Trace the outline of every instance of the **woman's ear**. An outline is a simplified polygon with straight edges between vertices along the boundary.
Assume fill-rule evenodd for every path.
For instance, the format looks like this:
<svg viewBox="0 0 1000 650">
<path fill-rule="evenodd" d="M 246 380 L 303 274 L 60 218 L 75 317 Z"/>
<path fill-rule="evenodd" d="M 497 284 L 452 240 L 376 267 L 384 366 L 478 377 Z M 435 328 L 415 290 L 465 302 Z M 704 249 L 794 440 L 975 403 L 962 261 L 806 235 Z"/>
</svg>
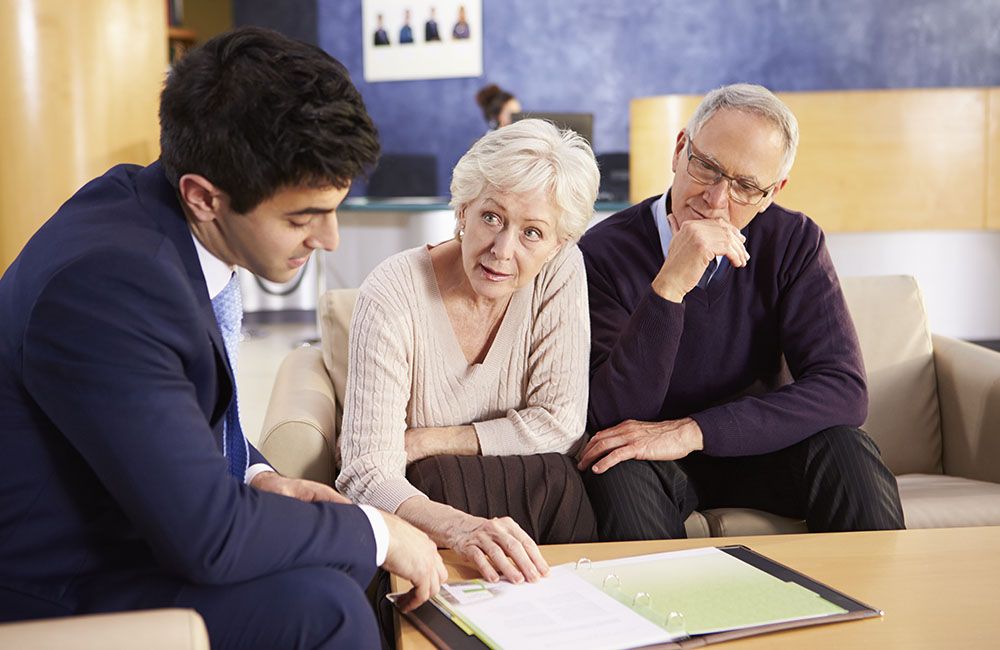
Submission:
<svg viewBox="0 0 1000 650">
<path fill-rule="evenodd" d="M 545 261 L 545 265 L 552 260 L 561 251 L 562 247 L 566 244 L 566 240 L 560 240 L 553 250 L 549 254 Z"/>
</svg>

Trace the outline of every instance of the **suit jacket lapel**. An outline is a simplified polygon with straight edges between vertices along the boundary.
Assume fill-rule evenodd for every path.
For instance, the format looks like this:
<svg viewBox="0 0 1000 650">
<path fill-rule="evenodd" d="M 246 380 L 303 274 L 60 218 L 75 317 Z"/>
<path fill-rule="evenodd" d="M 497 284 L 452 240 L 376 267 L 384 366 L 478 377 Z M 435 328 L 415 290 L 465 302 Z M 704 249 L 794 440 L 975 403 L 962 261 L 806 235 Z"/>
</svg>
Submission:
<svg viewBox="0 0 1000 650">
<path fill-rule="evenodd" d="M 221 421 L 234 394 L 235 378 L 228 364 L 223 341 L 208 292 L 206 282 L 188 224 L 174 189 L 166 179 L 161 163 L 157 161 L 140 171 L 137 182 L 140 186 L 139 198 L 160 229 L 173 244 L 184 267 L 199 307 L 200 324 L 211 340 L 220 377 L 219 395 L 210 419 L 210 425 L 221 430 Z"/>
</svg>

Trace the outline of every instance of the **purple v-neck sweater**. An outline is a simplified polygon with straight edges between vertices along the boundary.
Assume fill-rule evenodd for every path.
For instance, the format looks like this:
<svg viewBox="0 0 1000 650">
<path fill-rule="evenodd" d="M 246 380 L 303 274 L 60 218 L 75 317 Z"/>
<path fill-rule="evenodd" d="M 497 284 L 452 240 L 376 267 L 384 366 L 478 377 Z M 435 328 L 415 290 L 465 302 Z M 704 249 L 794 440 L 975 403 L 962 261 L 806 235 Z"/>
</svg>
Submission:
<svg viewBox="0 0 1000 650">
<path fill-rule="evenodd" d="M 656 196 L 616 214 L 589 230 L 580 243 L 587 269 L 592 337 L 588 430 L 595 432 L 628 419 L 655 421 L 693 417 L 703 430 L 705 453 L 715 456 L 755 455 L 782 449 L 835 425 L 860 426 L 867 416 L 866 379 L 857 337 L 821 229 L 808 217 L 773 204 L 743 230 L 751 260 L 744 269 L 725 265 L 705 289 L 695 287 L 679 305 L 657 296 L 649 285 L 665 261 L 650 207 Z"/>
</svg>

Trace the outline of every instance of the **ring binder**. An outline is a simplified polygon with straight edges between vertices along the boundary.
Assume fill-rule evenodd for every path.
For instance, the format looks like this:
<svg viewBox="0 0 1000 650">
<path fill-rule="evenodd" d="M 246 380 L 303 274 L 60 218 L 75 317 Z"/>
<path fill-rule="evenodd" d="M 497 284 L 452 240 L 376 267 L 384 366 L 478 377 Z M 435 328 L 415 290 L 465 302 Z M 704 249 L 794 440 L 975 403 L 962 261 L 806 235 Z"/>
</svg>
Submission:
<svg viewBox="0 0 1000 650">
<path fill-rule="evenodd" d="M 665 648 L 689 648 L 779 630 L 879 616 L 882 612 L 742 546 L 694 549 L 595 562 L 583 556 L 575 562 L 554 567 L 546 579 L 530 584 L 491 583 L 486 589 L 482 580 L 448 583 L 447 588 L 462 597 L 452 601 L 439 597 L 406 615 L 440 648 L 470 649 L 491 648 L 545 647 L 579 650 L 586 648 L 630 648 L 656 644 Z M 472 635 L 458 630 L 459 620 Z"/>
</svg>

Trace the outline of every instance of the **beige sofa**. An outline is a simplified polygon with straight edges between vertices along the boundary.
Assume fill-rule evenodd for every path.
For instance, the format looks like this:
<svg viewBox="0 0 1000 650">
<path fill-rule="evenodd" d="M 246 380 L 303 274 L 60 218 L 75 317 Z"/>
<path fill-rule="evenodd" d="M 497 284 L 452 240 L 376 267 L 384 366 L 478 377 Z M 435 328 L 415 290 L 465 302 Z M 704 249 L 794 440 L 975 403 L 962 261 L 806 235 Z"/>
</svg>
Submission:
<svg viewBox="0 0 1000 650">
<path fill-rule="evenodd" d="M 28 650 L 210 650 L 209 640 L 203 620 L 195 611 L 187 609 L 160 609 L 155 610 L 50 619 L 4 624 L 0 625 L 0 648 Z"/>
<path fill-rule="evenodd" d="M 1000 525 L 1000 354 L 968 343 L 930 333 L 919 288 L 909 276 L 846 278 L 841 282 L 860 337 L 869 380 L 870 408 L 865 428 L 879 444 L 886 462 L 897 478 L 908 528 Z M 346 382 L 346 340 L 356 290 L 340 290 L 324 293 L 318 306 L 323 348 L 298 348 L 288 355 L 278 373 L 261 436 L 260 449 L 281 473 L 333 483 L 337 464 L 335 443 Z M 750 509 L 726 508 L 694 513 L 685 524 L 690 537 L 806 532 L 804 522 Z"/>
</svg>

